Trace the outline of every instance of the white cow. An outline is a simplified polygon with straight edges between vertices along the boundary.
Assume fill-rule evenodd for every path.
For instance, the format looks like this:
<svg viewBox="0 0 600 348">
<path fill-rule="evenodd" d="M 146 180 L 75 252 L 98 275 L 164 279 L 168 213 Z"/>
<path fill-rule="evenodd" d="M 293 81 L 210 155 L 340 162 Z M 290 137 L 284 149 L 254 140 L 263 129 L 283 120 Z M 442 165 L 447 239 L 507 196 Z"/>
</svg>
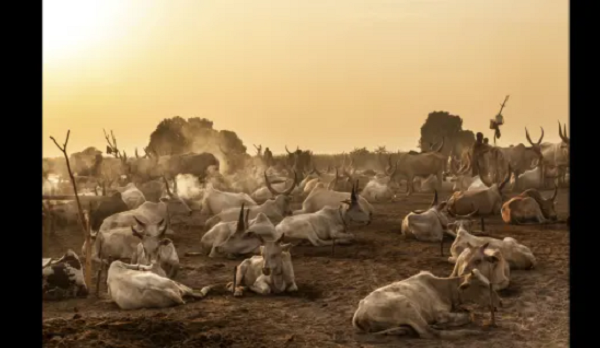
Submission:
<svg viewBox="0 0 600 348">
<path fill-rule="evenodd" d="M 392 188 L 398 188 L 398 183 L 390 178 L 393 176 L 389 176 L 385 176 L 375 177 L 370 180 L 365 186 L 360 194 L 360 196 L 371 202 L 393 201 L 396 199 L 396 195 L 392 190 Z"/>
<path fill-rule="evenodd" d="M 301 209 L 293 212 L 293 215 L 312 213 L 316 212 L 327 206 L 335 207 L 335 208 L 339 207 L 344 203 L 348 204 L 352 199 L 353 195 L 356 199 L 358 205 L 363 212 L 371 217 L 374 210 L 371 204 L 363 197 L 356 195 L 357 186 L 353 184 L 352 192 L 339 192 L 330 190 L 320 183 L 313 189 L 304 201 Z"/>
<path fill-rule="evenodd" d="M 203 253 L 212 258 L 227 256 L 232 258 L 238 255 L 244 255 L 257 252 L 260 246 L 260 239 L 255 236 L 261 236 L 263 240 L 273 239 L 277 239 L 275 227 L 264 213 L 259 213 L 254 220 L 249 220 L 248 210 L 246 210 L 246 218 L 243 217 L 244 208 L 242 207 L 239 212 L 239 216 L 238 221 L 226 222 L 220 222 L 203 235 L 201 242 Z"/>
<path fill-rule="evenodd" d="M 449 221 L 442 211 L 447 203 L 443 202 L 438 204 L 438 195 L 437 191 L 434 191 L 434 198 L 429 209 L 425 211 L 414 211 L 410 213 L 403 219 L 401 227 L 401 233 L 405 236 L 410 236 L 420 241 L 431 242 L 440 242 L 441 254 L 443 257 L 443 242 L 445 233 L 454 236 L 454 235 L 448 232 Z M 477 212 L 470 212 L 469 216 L 471 216 Z"/>
<path fill-rule="evenodd" d="M 476 269 L 469 274 L 462 278 L 456 277 L 443 278 L 434 276 L 431 272 L 423 271 L 406 279 L 382 287 L 372 292 L 360 301 L 352 320 L 353 326 L 361 331 L 381 335 L 395 335 L 410 334 L 413 330 L 422 338 L 431 339 L 435 338 L 450 339 L 463 337 L 469 335 L 476 335 L 480 331 L 468 330 L 454 330 L 450 331 L 440 330 L 431 326 L 456 327 L 470 323 L 470 317 L 468 313 L 460 312 L 452 312 L 465 303 L 472 302 L 489 305 L 502 306 L 496 291 L 490 290 L 489 280 Z"/>
<path fill-rule="evenodd" d="M 136 250 L 131 259 L 131 263 L 146 265 L 155 264 L 158 266 L 155 271 L 158 275 L 165 276 L 171 279 L 175 277 L 179 268 L 179 258 L 175 247 L 172 240 L 164 237 L 168 226 L 167 223 L 160 223 L 157 225 L 148 225 L 136 219 L 137 226 L 132 227 L 132 233 L 142 241 L 137 244 Z"/>
<path fill-rule="evenodd" d="M 227 285 L 229 290 L 234 292 L 234 296 L 242 296 L 244 291 L 248 289 L 256 293 L 263 295 L 287 292 L 294 292 L 298 290 L 295 280 L 294 271 L 290 252 L 291 244 L 280 244 L 281 240 L 274 241 L 263 241 L 264 245 L 260 245 L 260 256 L 254 256 L 243 261 L 236 267 L 234 282 Z"/>
<path fill-rule="evenodd" d="M 346 226 L 352 223 L 361 223 L 370 224 L 371 220 L 371 214 L 366 212 L 360 207 L 358 199 L 353 188 L 350 200 L 344 202 L 347 207 L 341 205 L 335 206 L 325 206 L 317 212 L 295 215 L 287 217 L 278 224 L 275 228 L 279 235 L 284 235 L 285 240 L 296 241 L 307 241 L 315 246 L 332 245 L 333 243 L 340 244 L 348 244 L 353 242 L 355 238 L 353 234 L 346 232 Z"/>
<path fill-rule="evenodd" d="M 129 264 L 119 261 L 113 261 L 109 268 L 107 279 L 108 292 L 110 297 L 121 309 L 162 308 L 178 305 L 185 304 L 184 297 L 203 298 L 213 286 L 208 286 L 203 288 L 199 291 L 195 291 L 188 287 L 182 284 L 149 271 L 155 266 L 153 265 L 146 266 L 133 264 Z"/>
<path fill-rule="evenodd" d="M 208 215 L 210 214 L 215 215 L 226 209 L 240 206 L 243 202 L 247 206 L 254 206 L 258 204 L 246 193 L 235 193 L 222 191 L 218 190 L 209 184 L 205 190 L 202 202 L 202 207 L 201 214 Z"/>
</svg>

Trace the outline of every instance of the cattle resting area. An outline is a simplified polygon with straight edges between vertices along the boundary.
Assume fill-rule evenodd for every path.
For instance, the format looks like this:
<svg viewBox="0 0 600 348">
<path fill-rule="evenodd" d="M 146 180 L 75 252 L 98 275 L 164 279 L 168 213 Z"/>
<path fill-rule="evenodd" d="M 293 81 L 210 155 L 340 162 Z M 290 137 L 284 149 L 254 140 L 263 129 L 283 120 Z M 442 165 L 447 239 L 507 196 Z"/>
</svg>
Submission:
<svg viewBox="0 0 600 348">
<path fill-rule="evenodd" d="M 495 313 L 496 327 L 487 327 L 491 312 L 484 306 L 472 306 L 474 321 L 463 328 L 481 331 L 478 335 L 452 340 L 436 340 L 411 337 L 379 336 L 359 332 L 352 324 L 352 318 L 360 301 L 376 289 L 426 270 L 440 277 L 448 277 L 455 267 L 448 262 L 451 239 L 444 244 L 444 256 L 440 256 L 440 245 L 404 237 L 401 233 L 402 219 L 413 210 L 429 209 L 433 193 L 417 192 L 408 197 L 401 188 L 396 202 L 372 202 L 374 210 L 371 225 L 350 225 L 347 230 L 356 236 L 354 243 L 347 245 L 322 246 L 302 245 L 293 246 L 290 250 L 298 291 L 289 293 L 261 295 L 248 291 L 238 298 L 224 287 L 216 288 L 200 299 L 187 299 L 185 304 L 166 308 L 123 310 L 109 299 L 105 279 L 98 299 L 93 285 L 87 297 L 43 302 L 43 340 L 46 347 L 286 347 L 489 347 L 568 347 L 569 340 L 569 226 L 563 223 L 514 225 L 503 222 L 500 215 L 485 217 L 485 234 L 498 238 L 511 237 L 531 249 L 537 261 L 535 267 L 529 270 L 511 270 L 509 287 L 499 291 L 503 306 Z M 180 268 L 175 280 L 194 289 L 232 281 L 235 267 L 244 259 L 214 258 L 199 254 L 201 238 L 206 231 L 204 224 L 206 218 L 195 209 L 191 214 L 173 205 L 170 209 L 171 238 L 179 256 Z M 80 226 L 72 224 L 43 236 L 43 257 L 60 258 L 69 248 L 79 254 L 84 240 Z M 556 210 L 559 220 L 569 217 L 569 188 L 560 188 L 556 200 Z M 472 217 L 474 231 L 481 230 L 479 218 Z M 293 200 L 292 210 L 300 209 L 303 200 Z M 440 201 L 449 199 L 451 192 L 439 192 Z M 539 190 L 547 198 L 554 190 Z M 96 284 L 96 271 L 92 275 L 92 284 Z M 517 194 L 506 193 L 505 200 Z"/>
</svg>

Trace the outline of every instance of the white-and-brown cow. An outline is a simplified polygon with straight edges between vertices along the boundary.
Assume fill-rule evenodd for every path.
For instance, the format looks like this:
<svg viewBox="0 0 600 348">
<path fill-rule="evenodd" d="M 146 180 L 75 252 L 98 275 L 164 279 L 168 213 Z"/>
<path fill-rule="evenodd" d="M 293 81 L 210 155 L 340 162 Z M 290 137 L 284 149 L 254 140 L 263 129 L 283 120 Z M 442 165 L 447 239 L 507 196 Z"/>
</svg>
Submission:
<svg viewBox="0 0 600 348">
<path fill-rule="evenodd" d="M 556 222 L 557 218 L 557 214 L 555 208 L 556 199 L 559 187 L 555 187 L 554 194 L 548 199 L 544 199 L 536 189 L 529 189 L 512 198 L 503 204 L 501 210 L 501 215 L 504 222 L 510 224 L 540 224 Z"/>
<path fill-rule="evenodd" d="M 456 231 L 456 237 L 450 249 L 451 256 L 447 260 L 452 264 L 456 264 L 458 256 L 470 245 L 477 247 L 488 244 L 490 248 L 500 250 L 504 258 L 513 270 L 523 270 L 532 269 L 536 263 L 536 259 L 531 250 L 526 246 L 521 244 L 515 239 L 511 237 L 507 237 L 500 239 L 484 236 L 476 236 L 469 233 L 471 226 L 470 220 L 461 219 L 449 224 L 448 227 Z"/>
<path fill-rule="evenodd" d="M 494 290 L 501 290 L 507 288 L 510 282 L 510 266 L 503 256 L 502 252 L 498 249 L 489 247 L 489 242 L 477 247 L 467 243 L 467 247 L 463 250 L 457 258 L 454 269 L 449 277 L 458 277 L 466 275 L 476 268 L 482 272 L 493 286 Z"/>
</svg>

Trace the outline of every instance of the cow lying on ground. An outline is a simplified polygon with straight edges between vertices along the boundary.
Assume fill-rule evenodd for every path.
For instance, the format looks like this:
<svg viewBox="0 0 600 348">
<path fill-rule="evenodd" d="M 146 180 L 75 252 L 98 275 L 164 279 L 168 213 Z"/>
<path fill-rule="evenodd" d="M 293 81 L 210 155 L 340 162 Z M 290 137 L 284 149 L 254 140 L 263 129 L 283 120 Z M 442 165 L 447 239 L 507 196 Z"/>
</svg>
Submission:
<svg viewBox="0 0 600 348">
<path fill-rule="evenodd" d="M 292 199 L 290 195 L 296 183 L 296 174 L 293 185 L 287 190 L 282 192 L 278 191 L 271 187 L 269 180 L 265 173 L 265 180 L 274 197 L 267 200 L 262 205 L 253 205 L 249 206 L 249 219 L 254 219 L 260 213 L 262 213 L 268 217 L 271 221 L 276 223 L 282 220 L 286 216 L 291 215 L 290 204 Z M 239 212 L 239 208 L 229 208 L 212 217 L 205 222 L 205 227 L 208 229 L 212 228 L 216 223 L 234 221 L 237 219 Z"/>
<path fill-rule="evenodd" d="M 357 209 L 359 209 L 370 216 L 372 216 L 374 210 L 371 204 L 364 198 L 357 195 L 358 187 L 357 185 L 353 185 L 351 192 L 339 192 L 330 190 L 322 184 L 318 184 L 310 193 L 304 201 L 301 209 L 293 212 L 294 215 L 314 213 L 320 210 L 326 206 L 337 207 L 341 206 L 342 203 L 348 203 L 353 195 L 355 197 L 358 204 Z"/>
<path fill-rule="evenodd" d="M 59 300 L 77 297 L 86 297 L 88 294 L 88 289 L 85 283 L 82 264 L 75 252 L 69 249 L 60 259 L 42 258 L 42 291 L 44 300 Z"/>
<path fill-rule="evenodd" d="M 387 285 L 372 292 L 360 302 L 352 320 L 353 326 L 361 331 L 383 335 L 387 334 L 398 335 L 416 332 L 420 338 L 434 338 L 451 339 L 478 334 L 480 331 L 464 330 L 443 331 L 431 326 L 458 327 L 470 323 L 470 317 L 468 313 L 462 313 L 450 312 L 469 302 L 478 302 L 482 305 L 502 306 L 496 291 L 490 290 L 489 280 L 476 269 L 464 277 L 452 277 L 446 278 L 436 277 L 432 273 L 423 271 L 404 280 Z"/>
<path fill-rule="evenodd" d="M 165 276 L 171 279 L 175 278 L 179 268 L 179 258 L 175 247 L 171 239 L 164 237 L 168 226 L 163 220 L 156 225 L 149 225 L 145 224 L 134 217 L 137 223 L 137 227 L 133 225 L 131 228 L 132 234 L 141 240 L 137 245 L 136 250 L 131 259 L 131 263 L 145 265 L 155 264 L 158 266 L 155 271 L 158 275 Z"/>
<path fill-rule="evenodd" d="M 450 249 L 451 256 L 447 259 L 450 263 L 455 264 L 460 254 L 467 248 L 469 244 L 476 247 L 486 244 L 491 248 L 500 250 L 504 258 L 509 264 L 511 269 L 516 270 L 530 269 L 534 267 L 536 263 L 536 258 L 528 247 L 518 243 L 513 237 L 506 237 L 502 240 L 490 237 L 476 236 L 469 233 L 471 222 L 467 220 L 458 220 L 448 225 L 448 227 L 456 230 L 456 237 Z"/>
<path fill-rule="evenodd" d="M 434 191 L 434 198 L 429 210 L 425 211 L 414 211 L 408 214 L 402 221 L 401 230 L 402 235 L 407 236 L 411 236 L 420 241 L 431 242 L 441 242 L 441 254 L 443 257 L 443 247 L 444 235 L 449 234 L 452 238 L 454 235 L 448 233 L 448 227 L 449 221 L 442 211 L 446 204 L 446 202 L 438 203 L 438 195 L 437 191 Z M 473 211 L 469 216 L 473 215 L 477 211 Z"/>
<path fill-rule="evenodd" d="M 258 251 L 262 241 L 256 236 L 261 236 L 264 240 L 276 239 L 276 232 L 275 227 L 265 214 L 259 213 L 254 220 L 249 220 L 249 214 L 247 209 L 244 217 L 244 208 L 242 204 L 239 214 L 238 221 L 219 223 L 202 236 L 201 243 L 202 249 L 204 254 L 208 254 L 209 258 L 222 257 L 236 258 L 239 255 L 245 255 L 255 253 Z"/>
<path fill-rule="evenodd" d="M 237 207 L 243 203 L 247 206 L 253 206 L 258 204 L 246 193 L 235 193 L 222 191 L 218 190 L 211 185 L 207 185 L 202 201 L 201 215 L 215 215 L 226 209 Z"/>
<path fill-rule="evenodd" d="M 489 248 L 489 242 L 477 247 L 467 244 L 467 246 L 458 257 L 453 271 L 450 277 L 460 277 L 469 273 L 476 268 L 482 272 L 490 282 L 495 290 L 502 290 L 509 286 L 510 278 L 510 268 L 509 264 L 504 258 L 500 250 L 498 249 Z"/>
<path fill-rule="evenodd" d="M 359 201 L 354 189 L 350 194 L 350 200 L 342 201 L 347 207 L 340 205 L 335 207 L 331 206 L 326 206 L 316 212 L 298 215 L 289 216 L 282 220 L 275 228 L 278 236 L 285 235 L 285 241 L 308 241 L 315 246 L 320 246 L 336 244 L 348 244 L 353 242 L 355 238 L 353 234 L 346 232 L 346 226 L 352 223 L 364 223 L 369 224 L 371 220 L 371 214 L 364 211 L 360 206 Z"/>
<path fill-rule="evenodd" d="M 390 179 L 394 176 L 385 176 L 372 178 L 365 186 L 359 196 L 366 198 L 365 199 L 370 202 L 395 201 L 396 196 L 392 190 L 392 186 L 398 188 L 398 183 Z"/>
<path fill-rule="evenodd" d="M 553 196 L 548 199 L 544 199 L 536 189 L 529 189 L 514 197 L 504 203 L 501 209 L 502 218 L 505 223 L 512 224 L 529 224 L 527 223 L 540 224 L 557 221 L 557 214 L 555 208 L 555 201 L 558 191 L 558 187 L 556 186 Z"/>
<path fill-rule="evenodd" d="M 213 286 L 206 286 L 199 291 L 195 291 L 188 287 L 182 284 L 149 271 L 155 266 L 151 265 L 146 266 L 134 264 L 128 264 L 117 260 L 111 263 L 108 271 L 107 282 L 109 296 L 121 309 L 158 308 L 163 308 L 178 305 L 185 304 L 184 297 L 203 298 L 210 290 Z"/>
<path fill-rule="evenodd" d="M 263 295 L 287 292 L 294 292 L 298 290 L 295 279 L 292 261 L 290 252 L 291 244 L 281 244 L 281 238 L 276 241 L 261 241 L 265 245 L 260 246 L 260 256 L 254 256 L 243 261 L 236 268 L 234 282 L 227 285 L 229 290 L 234 292 L 234 296 L 242 296 L 244 291 L 248 289 L 253 292 Z"/>
</svg>

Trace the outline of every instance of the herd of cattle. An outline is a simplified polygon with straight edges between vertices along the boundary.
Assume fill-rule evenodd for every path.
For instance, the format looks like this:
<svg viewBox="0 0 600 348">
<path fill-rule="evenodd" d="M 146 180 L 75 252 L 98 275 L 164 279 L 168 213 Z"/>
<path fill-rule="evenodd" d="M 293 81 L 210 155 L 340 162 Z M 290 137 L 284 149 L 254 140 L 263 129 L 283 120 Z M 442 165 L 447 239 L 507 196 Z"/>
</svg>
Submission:
<svg viewBox="0 0 600 348">
<path fill-rule="evenodd" d="M 491 169 L 472 176 L 472 154 L 444 156 L 440 147 L 429 152 L 392 154 L 378 166 L 356 169 L 352 164 L 320 171 L 310 160 L 310 153 L 298 150 L 280 161 L 266 160 L 260 152 L 235 173 L 222 174 L 211 156 L 187 156 L 187 158 L 210 158 L 210 163 L 199 176 L 194 165 L 171 167 L 170 174 L 135 176 L 129 172 L 102 197 L 86 197 L 98 203 L 90 205 L 91 259 L 97 271 L 96 292 L 106 283 L 109 298 L 122 309 L 159 308 L 186 303 L 184 298 L 203 298 L 216 286 L 223 286 L 238 297 L 249 291 L 263 295 L 297 291 L 290 248 L 301 243 L 316 246 L 353 244 L 355 236 L 347 227 L 371 224 L 374 214 L 373 202 L 396 201 L 401 180 L 406 180 L 408 196 L 415 190 L 432 191 L 434 198 L 429 209 L 410 212 L 401 222 L 401 234 L 423 242 L 440 243 L 442 255 L 444 239 L 453 239 L 448 260 L 455 267 L 449 277 L 439 277 L 425 271 L 375 290 L 359 302 L 351 324 L 361 331 L 377 334 L 402 334 L 413 332 L 424 338 L 451 338 L 477 333 L 472 330 L 442 330 L 467 324 L 472 319 L 462 306 L 470 301 L 491 307 L 492 313 L 502 303 L 496 291 L 506 288 L 510 280 L 510 270 L 530 270 L 536 265 L 536 259 L 529 248 L 509 236 L 502 240 L 475 233 L 472 228 L 472 218 L 478 216 L 484 229 L 484 216 L 499 215 L 508 224 L 538 224 L 559 222 L 554 206 L 559 185 L 567 185 L 568 153 L 569 139 L 559 125 L 562 142 L 557 144 L 541 143 L 544 133 L 536 144 L 527 135 L 531 148 L 521 144 L 498 150 L 505 159 L 504 177 L 494 180 Z M 202 254 L 210 258 L 234 258 L 251 256 L 237 265 L 232 283 L 209 285 L 197 291 L 176 281 L 179 267 L 179 259 L 176 246 L 168 236 L 177 233 L 171 229 L 171 218 L 177 206 L 182 207 L 184 220 L 196 210 L 206 217 L 204 233 L 199 245 Z M 85 243 L 79 256 L 70 249 L 60 259 L 43 258 L 43 298 L 56 300 L 89 295 L 80 258 L 85 257 Z M 57 220 L 77 219 L 73 201 L 61 202 L 47 197 L 43 217 L 53 226 Z M 510 188 L 521 193 L 506 201 L 503 192 Z M 438 195 L 442 191 L 454 191 L 446 201 L 439 202 Z M 553 194 L 545 199 L 538 190 L 553 188 Z M 301 209 L 292 212 L 291 203 L 303 201 Z"/>
</svg>

